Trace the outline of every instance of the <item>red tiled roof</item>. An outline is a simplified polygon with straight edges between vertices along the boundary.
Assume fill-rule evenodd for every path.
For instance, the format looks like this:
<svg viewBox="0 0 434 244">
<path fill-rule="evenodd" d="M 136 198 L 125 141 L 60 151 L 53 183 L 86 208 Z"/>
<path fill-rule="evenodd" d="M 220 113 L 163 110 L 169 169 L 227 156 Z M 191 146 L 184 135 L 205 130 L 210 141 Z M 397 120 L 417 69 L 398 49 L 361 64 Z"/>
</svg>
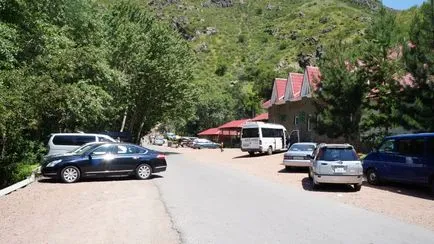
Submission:
<svg viewBox="0 0 434 244">
<path fill-rule="evenodd" d="M 252 121 L 261 121 L 268 120 L 269 118 L 269 117 L 268 113 L 264 113 L 262 114 L 261 114 L 253 118 Z"/>
<path fill-rule="evenodd" d="M 318 67 L 308 66 L 306 68 L 308 81 L 309 81 L 312 88 L 316 89 L 316 88 L 319 83 L 321 79 L 321 75 L 320 71 Z"/>
<path fill-rule="evenodd" d="M 290 82 L 292 86 L 292 96 L 294 99 L 300 97 L 301 93 L 301 89 L 303 81 L 304 75 L 299 73 L 290 73 L 289 76 Z"/>
<path fill-rule="evenodd" d="M 222 132 L 217 128 L 212 128 L 208 129 L 197 134 L 200 136 L 216 136 L 220 134 Z"/>
<path fill-rule="evenodd" d="M 269 109 L 267 108 L 271 107 L 271 100 L 268 100 L 262 104 L 262 107 L 265 109 Z"/>
<path fill-rule="evenodd" d="M 231 121 L 222 125 L 217 128 L 219 129 L 223 129 L 238 128 L 242 128 L 243 125 L 251 119 L 240 119 L 242 120 L 237 120 Z"/>
<path fill-rule="evenodd" d="M 275 80 L 276 92 L 277 92 L 276 97 L 276 101 L 273 102 L 277 103 L 281 103 L 284 102 L 284 99 L 287 82 L 287 79 L 280 78 L 276 78 Z"/>
</svg>

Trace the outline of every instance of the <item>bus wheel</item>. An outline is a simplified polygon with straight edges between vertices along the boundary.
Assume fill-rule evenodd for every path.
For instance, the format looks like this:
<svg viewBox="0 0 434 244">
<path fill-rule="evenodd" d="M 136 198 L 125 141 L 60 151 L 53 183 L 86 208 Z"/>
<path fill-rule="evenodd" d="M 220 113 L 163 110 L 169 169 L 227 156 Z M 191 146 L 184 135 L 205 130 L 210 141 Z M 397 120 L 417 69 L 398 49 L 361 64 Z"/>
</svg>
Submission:
<svg viewBox="0 0 434 244">
<path fill-rule="evenodd" d="M 273 151 L 271 145 L 267 150 L 267 155 L 272 155 Z"/>
</svg>

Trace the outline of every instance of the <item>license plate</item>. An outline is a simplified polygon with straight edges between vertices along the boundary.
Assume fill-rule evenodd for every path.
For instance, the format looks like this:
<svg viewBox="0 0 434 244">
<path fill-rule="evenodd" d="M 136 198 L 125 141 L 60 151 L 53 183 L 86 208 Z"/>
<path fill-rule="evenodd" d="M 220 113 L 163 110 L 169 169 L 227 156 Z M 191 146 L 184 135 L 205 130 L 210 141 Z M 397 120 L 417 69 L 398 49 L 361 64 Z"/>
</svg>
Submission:
<svg viewBox="0 0 434 244">
<path fill-rule="evenodd" d="M 304 157 L 293 157 L 294 160 L 304 160 Z"/>
<path fill-rule="evenodd" d="M 334 172 L 337 173 L 345 173 L 345 168 L 343 167 L 336 167 L 335 169 L 334 167 Z"/>
</svg>

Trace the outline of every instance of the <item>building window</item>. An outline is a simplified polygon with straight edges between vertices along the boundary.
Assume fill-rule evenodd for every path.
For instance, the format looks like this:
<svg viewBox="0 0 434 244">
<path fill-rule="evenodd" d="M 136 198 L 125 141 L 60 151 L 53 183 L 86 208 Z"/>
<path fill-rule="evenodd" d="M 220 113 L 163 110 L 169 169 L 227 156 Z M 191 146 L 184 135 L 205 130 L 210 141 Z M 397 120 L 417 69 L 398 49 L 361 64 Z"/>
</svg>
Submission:
<svg viewBox="0 0 434 244">
<path fill-rule="evenodd" d="M 294 125 L 297 126 L 298 126 L 299 122 L 299 116 L 295 116 L 294 119 Z"/>
</svg>

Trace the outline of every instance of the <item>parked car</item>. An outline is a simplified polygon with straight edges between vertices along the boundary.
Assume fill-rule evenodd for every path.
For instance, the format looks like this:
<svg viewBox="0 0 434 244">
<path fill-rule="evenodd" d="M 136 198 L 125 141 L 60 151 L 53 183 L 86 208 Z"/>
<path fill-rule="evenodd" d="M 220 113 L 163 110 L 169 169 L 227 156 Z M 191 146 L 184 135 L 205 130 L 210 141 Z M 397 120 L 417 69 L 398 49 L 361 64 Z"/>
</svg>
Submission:
<svg viewBox="0 0 434 244">
<path fill-rule="evenodd" d="M 190 137 L 190 139 L 187 143 L 187 147 L 191 147 L 192 149 L 195 140 L 199 138 L 196 137 Z"/>
<path fill-rule="evenodd" d="M 156 145 L 160 146 L 164 145 L 165 141 L 166 140 L 162 137 L 159 137 L 155 138 L 155 139 L 153 144 Z"/>
<path fill-rule="evenodd" d="M 313 188 L 317 189 L 321 183 L 345 184 L 349 184 L 353 185 L 355 191 L 360 191 L 361 187 L 362 187 L 363 173 L 362 163 L 355 152 L 354 147 L 348 144 L 320 144 L 315 151 L 313 156 L 311 156 L 312 164 L 309 169 L 309 178 L 313 180 Z"/>
<path fill-rule="evenodd" d="M 51 155 L 62 154 L 66 153 L 78 148 L 83 145 L 90 142 L 115 142 L 115 140 L 109 136 L 101 134 L 97 134 L 75 133 L 55 133 L 50 135 L 47 144 L 49 151 L 47 155 Z"/>
<path fill-rule="evenodd" d="M 41 168 L 41 174 L 47 177 L 59 178 L 66 183 L 72 183 L 78 181 L 81 177 L 104 176 L 123 176 L 134 175 L 139 179 L 149 179 L 153 173 L 161 172 L 166 170 L 167 164 L 164 155 L 146 148 L 131 144 L 121 143 L 103 142 L 105 143 L 93 143 L 87 144 L 80 148 L 72 152 L 59 156 L 52 156 L 45 158 Z"/>
<path fill-rule="evenodd" d="M 196 139 L 193 141 L 192 148 L 196 149 L 209 148 L 219 148 L 220 146 L 220 144 L 213 142 L 207 139 Z"/>
<path fill-rule="evenodd" d="M 302 143 L 294 143 L 283 156 L 283 163 L 281 164 L 285 165 L 285 168 L 288 169 L 292 167 L 310 167 L 311 165 L 311 156 L 317 145 L 316 143 L 306 142 Z"/>
<path fill-rule="evenodd" d="M 178 141 L 178 145 L 182 147 L 186 147 L 193 143 L 193 140 L 198 139 L 194 137 L 181 137 Z"/>
<path fill-rule="evenodd" d="M 421 133 L 419 134 L 409 134 L 392 136 L 386 137 L 377 149 L 367 155 L 363 161 L 363 168 L 367 178 L 368 183 L 375 185 L 385 181 L 390 181 L 421 184 L 430 186 L 434 194 L 434 133 Z"/>
</svg>

